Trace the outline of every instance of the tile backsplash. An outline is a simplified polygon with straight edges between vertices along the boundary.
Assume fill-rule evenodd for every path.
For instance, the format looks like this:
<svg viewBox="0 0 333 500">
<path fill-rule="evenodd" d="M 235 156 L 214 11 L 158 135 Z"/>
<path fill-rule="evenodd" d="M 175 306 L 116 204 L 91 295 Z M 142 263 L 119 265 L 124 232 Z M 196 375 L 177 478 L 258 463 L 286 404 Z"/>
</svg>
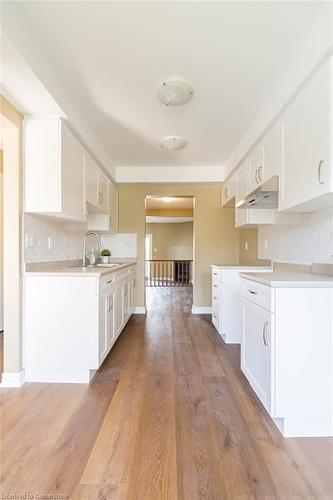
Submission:
<svg viewBox="0 0 333 500">
<path fill-rule="evenodd" d="M 281 225 L 263 226 L 258 229 L 258 257 L 262 259 L 270 259 L 276 262 L 284 262 L 302 264 L 311 264 L 317 262 L 333 264 L 333 208 L 321 210 L 317 212 L 301 214 L 301 224 L 293 225 Z"/>
<path fill-rule="evenodd" d="M 74 224 L 69 225 L 65 223 L 51 219 L 24 213 L 24 262 L 35 262 L 79 259 L 82 257 L 83 235 L 86 229 L 79 224 L 76 231 Z M 135 258 L 137 255 L 137 234 L 132 234 L 121 233 L 114 235 L 101 235 L 101 239 L 102 247 L 110 248 L 114 257 L 131 257 Z M 87 240 L 87 253 L 96 246 L 95 240 L 92 238 Z"/>
</svg>

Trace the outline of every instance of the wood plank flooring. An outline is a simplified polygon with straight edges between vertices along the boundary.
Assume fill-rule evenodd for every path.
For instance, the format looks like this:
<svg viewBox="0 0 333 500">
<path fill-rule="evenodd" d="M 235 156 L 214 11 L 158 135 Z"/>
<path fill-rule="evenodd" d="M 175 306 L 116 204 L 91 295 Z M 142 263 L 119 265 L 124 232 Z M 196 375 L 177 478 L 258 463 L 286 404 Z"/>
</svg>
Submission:
<svg viewBox="0 0 333 500">
<path fill-rule="evenodd" d="M 239 369 L 239 346 L 224 345 L 207 316 L 194 316 L 190 314 L 192 289 L 188 288 L 149 288 L 147 317 L 136 316 L 132 318 L 90 386 L 69 384 L 27 384 L 20 390 L 1 389 L 1 499 L 11 495 L 44 494 L 79 500 L 111 499 L 148 500 L 210 500 L 333 499 L 333 438 L 284 439 L 269 418 Z"/>
</svg>

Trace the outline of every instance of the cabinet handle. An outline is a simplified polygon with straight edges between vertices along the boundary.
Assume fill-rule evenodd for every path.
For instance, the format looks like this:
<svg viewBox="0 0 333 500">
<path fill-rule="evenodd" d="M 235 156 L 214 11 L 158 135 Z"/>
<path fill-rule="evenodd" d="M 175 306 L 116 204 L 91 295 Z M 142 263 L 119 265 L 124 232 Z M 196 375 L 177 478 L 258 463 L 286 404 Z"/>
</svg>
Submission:
<svg viewBox="0 0 333 500">
<path fill-rule="evenodd" d="M 321 185 L 325 184 L 324 183 L 324 182 L 322 178 L 322 168 L 324 164 L 324 160 L 322 160 L 319 162 L 318 169 L 318 180 Z"/>
<path fill-rule="evenodd" d="M 111 279 L 106 282 L 107 284 L 111 284 L 113 281 L 113 279 Z"/>
<path fill-rule="evenodd" d="M 266 320 L 263 327 L 263 341 L 265 346 L 269 347 L 269 345 L 267 341 L 267 329 L 268 323 Z"/>
<path fill-rule="evenodd" d="M 214 271 L 213 275 L 216 276 L 219 274 L 215 272 Z"/>
<path fill-rule="evenodd" d="M 255 180 L 256 184 L 259 184 L 258 176 L 259 172 L 259 170 L 258 168 L 255 172 Z"/>
<path fill-rule="evenodd" d="M 217 297 L 215 296 L 214 295 L 213 299 L 217 300 Z"/>
<path fill-rule="evenodd" d="M 258 170 L 258 177 L 260 182 L 264 181 L 263 180 L 262 174 L 263 168 L 261 165 Z"/>
<path fill-rule="evenodd" d="M 213 287 L 215 288 L 219 288 L 217 287 L 219 286 L 214 284 Z"/>
<path fill-rule="evenodd" d="M 249 293 L 254 294 L 252 295 L 256 295 L 259 293 L 250 289 L 248 289 Z"/>
</svg>

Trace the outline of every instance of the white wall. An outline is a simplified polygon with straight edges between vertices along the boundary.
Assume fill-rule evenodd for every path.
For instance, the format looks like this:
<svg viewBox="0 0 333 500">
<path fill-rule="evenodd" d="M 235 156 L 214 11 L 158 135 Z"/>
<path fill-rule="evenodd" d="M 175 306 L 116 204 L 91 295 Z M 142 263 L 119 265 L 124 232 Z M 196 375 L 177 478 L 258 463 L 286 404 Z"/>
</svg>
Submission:
<svg viewBox="0 0 333 500">
<path fill-rule="evenodd" d="M 280 225 L 260 227 L 258 233 L 258 257 L 264 259 L 270 259 L 276 262 L 283 262 L 305 264 L 311 264 L 315 262 L 326 263 L 333 263 L 333 208 L 329 208 L 317 212 L 302 214 L 302 224 L 287 226 Z M 267 249 L 264 247 L 267 239 Z"/>
</svg>

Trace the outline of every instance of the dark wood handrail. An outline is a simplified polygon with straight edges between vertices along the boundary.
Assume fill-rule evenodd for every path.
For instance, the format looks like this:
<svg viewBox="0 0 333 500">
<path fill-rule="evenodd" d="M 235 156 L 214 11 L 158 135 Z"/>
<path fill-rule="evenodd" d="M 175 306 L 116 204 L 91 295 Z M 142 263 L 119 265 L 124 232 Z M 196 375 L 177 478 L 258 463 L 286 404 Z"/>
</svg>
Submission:
<svg viewBox="0 0 333 500">
<path fill-rule="evenodd" d="M 191 286 L 191 277 L 193 260 L 185 259 L 146 259 L 145 264 L 145 276 L 146 286 L 160 286 L 164 287 L 169 286 Z"/>
</svg>

